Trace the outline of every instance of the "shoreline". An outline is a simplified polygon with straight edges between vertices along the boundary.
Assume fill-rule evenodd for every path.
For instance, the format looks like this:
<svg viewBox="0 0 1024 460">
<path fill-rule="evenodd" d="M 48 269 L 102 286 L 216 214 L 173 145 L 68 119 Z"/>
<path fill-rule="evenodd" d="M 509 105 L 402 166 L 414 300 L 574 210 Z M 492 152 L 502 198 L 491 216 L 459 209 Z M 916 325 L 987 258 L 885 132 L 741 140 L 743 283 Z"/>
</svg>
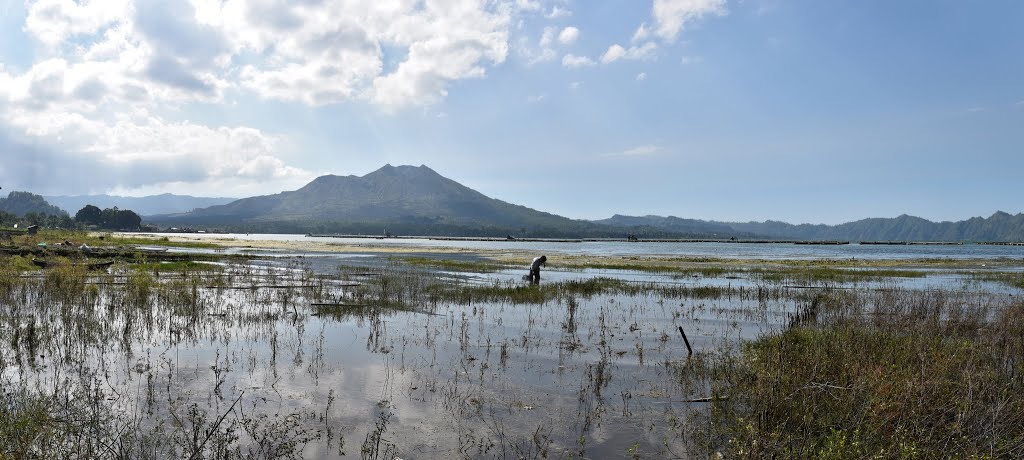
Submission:
<svg viewBox="0 0 1024 460">
<path fill-rule="evenodd" d="M 972 258 L 964 259 L 940 257 L 900 258 L 789 258 L 723 257 L 671 254 L 648 254 L 626 255 L 558 253 L 551 266 L 568 268 L 621 266 L 641 270 L 691 269 L 695 267 L 730 267 L 734 268 L 773 267 L 830 267 L 851 269 L 879 267 L 894 268 L 974 269 L 995 270 L 1013 268 L 1024 268 L 1024 258 Z M 383 256 L 416 256 L 424 254 L 472 256 L 496 262 L 517 265 L 529 262 L 539 252 L 534 248 L 463 248 L 442 245 L 401 245 L 382 243 L 370 238 L 364 243 L 319 241 L 315 240 L 248 239 L 216 234 L 203 234 L 199 236 L 187 234 L 113 233 L 117 236 L 152 240 L 155 246 L 162 242 L 208 244 L 227 249 L 266 251 L 288 251 L 300 253 L 353 254 L 369 254 Z"/>
</svg>

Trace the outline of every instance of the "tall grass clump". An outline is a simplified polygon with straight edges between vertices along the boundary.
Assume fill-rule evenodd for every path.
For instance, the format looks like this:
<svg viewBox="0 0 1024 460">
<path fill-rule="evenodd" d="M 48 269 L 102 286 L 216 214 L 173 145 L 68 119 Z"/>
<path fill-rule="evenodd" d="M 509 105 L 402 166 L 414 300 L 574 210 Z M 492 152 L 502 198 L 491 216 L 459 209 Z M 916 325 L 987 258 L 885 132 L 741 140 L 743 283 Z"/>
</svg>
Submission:
<svg viewBox="0 0 1024 460">
<path fill-rule="evenodd" d="M 977 307 L 958 302 L 955 293 L 922 295 L 908 292 L 901 295 L 889 293 L 852 296 L 815 303 L 824 314 L 831 308 L 848 313 L 832 314 L 828 320 L 800 322 L 783 331 L 742 345 L 737 352 L 727 354 L 712 366 L 712 386 L 715 396 L 710 415 L 708 447 L 733 458 L 1021 458 L 1024 454 L 1024 375 L 1020 369 L 1024 353 L 1024 304 Z M 846 302 L 855 302 L 862 307 L 859 314 Z M 875 303 L 887 306 L 881 316 Z"/>
</svg>

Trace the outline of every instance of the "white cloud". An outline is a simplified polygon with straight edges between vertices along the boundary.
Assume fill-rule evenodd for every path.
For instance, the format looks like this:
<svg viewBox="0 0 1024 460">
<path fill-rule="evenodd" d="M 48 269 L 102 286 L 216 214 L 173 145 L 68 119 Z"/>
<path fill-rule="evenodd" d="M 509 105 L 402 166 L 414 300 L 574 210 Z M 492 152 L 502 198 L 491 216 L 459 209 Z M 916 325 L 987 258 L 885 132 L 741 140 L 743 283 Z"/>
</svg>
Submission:
<svg viewBox="0 0 1024 460">
<path fill-rule="evenodd" d="M 516 0 L 515 4 L 518 9 L 525 11 L 537 11 L 541 10 L 542 6 L 540 1 L 536 0 Z"/>
<path fill-rule="evenodd" d="M 653 15 L 656 24 L 654 33 L 666 41 L 674 41 L 678 35 L 688 23 L 698 20 L 707 15 L 725 15 L 727 12 L 725 0 L 654 0 L 653 9 Z"/>
<path fill-rule="evenodd" d="M 523 58 L 528 66 L 552 60 L 558 55 L 554 46 L 556 41 L 562 45 L 569 45 L 576 41 L 579 35 L 579 30 L 575 27 L 570 26 L 558 31 L 556 27 L 549 26 L 544 28 L 538 40 L 536 47 L 531 46 L 529 40 L 525 37 L 520 37 L 517 42 L 516 50 L 518 55 Z"/>
<path fill-rule="evenodd" d="M 572 12 L 556 5 L 551 8 L 551 10 L 545 13 L 545 17 L 549 19 L 557 19 L 571 16 Z"/>
<path fill-rule="evenodd" d="M 565 17 L 569 11 L 534 0 L 435 0 L 384 2 L 369 0 L 325 0 L 296 2 L 285 0 L 162 1 L 158 0 L 27 0 L 24 32 L 38 44 L 33 52 L 37 60 L 28 69 L 16 71 L 0 66 L 0 149 L 5 152 L 0 180 L 16 183 L 17 167 L 54 163 L 67 170 L 65 184 L 75 183 L 74 169 L 82 170 L 93 186 L 130 191 L 160 183 L 173 187 L 254 183 L 259 187 L 281 187 L 310 178 L 313 173 L 290 164 L 286 138 L 247 126 L 210 126 L 182 119 L 192 104 L 231 104 L 250 96 L 315 106 L 353 101 L 375 105 L 389 111 L 434 103 L 444 98 L 454 82 L 483 77 L 507 58 L 511 25 L 522 15 Z M 556 60 L 555 43 L 572 44 L 580 33 L 575 27 L 546 31 L 546 45 L 530 56 L 530 61 Z M 594 65 L 590 58 L 566 55 L 563 66 Z M 39 182 L 62 182 L 40 175 Z M 239 193 L 221 189 L 217 192 L 236 197 Z"/>
<path fill-rule="evenodd" d="M 644 72 L 642 72 L 636 75 L 636 80 L 638 81 L 642 81 L 646 80 L 647 76 L 648 75 Z"/>
<path fill-rule="evenodd" d="M 538 44 L 542 47 L 547 47 L 551 46 L 554 40 L 554 35 L 556 28 L 548 26 L 544 28 Z"/>
<path fill-rule="evenodd" d="M 664 149 L 660 146 L 651 144 L 639 146 L 622 151 L 603 154 L 604 157 L 631 157 L 648 156 L 656 154 Z"/>
<path fill-rule="evenodd" d="M 538 103 L 542 102 L 547 98 L 547 94 L 544 93 L 536 95 L 532 95 L 527 98 L 527 101 L 531 103 Z"/>
<path fill-rule="evenodd" d="M 282 1 L 263 6 L 236 2 L 225 3 L 223 10 L 224 21 L 234 42 L 244 51 L 269 55 L 242 73 L 246 86 L 264 97 L 320 105 L 361 98 L 390 109 L 435 102 L 445 96 L 450 82 L 462 79 L 483 77 L 487 66 L 501 64 L 507 56 L 511 11 L 484 0 L 406 2 L 400 3 L 333 0 L 314 5 Z M 516 5 L 521 10 L 533 10 L 536 3 L 519 1 Z"/>
<path fill-rule="evenodd" d="M 583 81 L 574 81 L 569 84 L 569 89 L 574 91 L 578 89 L 583 85 Z"/>
<path fill-rule="evenodd" d="M 116 62 L 119 67 L 106 69 L 131 93 L 160 99 L 216 101 L 229 89 L 244 89 L 264 98 L 317 106 L 354 100 L 367 101 L 391 109 L 432 103 L 444 97 L 451 82 L 485 76 L 489 67 L 502 64 L 508 55 L 510 25 L 517 14 L 544 11 L 543 3 L 536 0 L 433 0 L 394 2 L 359 0 L 326 0 L 311 2 L 294 2 L 286 0 L 244 0 L 163 2 L 158 0 L 38 0 L 29 2 L 24 31 L 70 62 L 74 60 Z M 542 48 L 530 61 L 552 60 L 557 54 L 546 50 L 557 39 L 571 44 L 579 30 L 568 27 L 560 34 L 553 28 L 544 36 Z"/>
<path fill-rule="evenodd" d="M 257 129 L 242 127 L 209 127 L 185 121 L 170 122 L 141 110 L 129 111 L 110 117 L 98 118 L 71 112 L 60 107 L 48 110 L 17 109 L 6 111 L 0 123 L 8 128 L 0 133 L 0 145 L 4 146 L 6 162 L 11 167 L 0 171 L 0 179 L 7 183 L 41 188 L 56 192 L 127 190 L 142 187 L 158 187 L 173 183 L 203 186 L 205 192 L 240 196 L 225 185 L 247 183 L 266 191 L 267 186 L 278 190 L 307 182 L 315 176 L 312 172 L 290 166 L 276 152 L 280 139 Z M 32 172 L 45 163 L 46 168 L 38 178 Z"/>
<path fill-rule="evenodd" d="M 590 58 L 585 56 L 578 56 L 571 54 L 566 54 L 562 60 L 562 66 L 569 68 L 576 68 L 592 66 L 596 63 Z"/>
<path fill-rule="evenodd" d="M 650 36 L 650 32 L 647 28 L 646 23 L 642 23 L 637 29 L 631 39 L 631 43 L 636 43 L 647 40 Z"/>
<path fill-rule="evenodd" d="M 557 56 L 557 52 L 552 47 L 535 47 L 531 45 L 527 37 L 520 37 L 517 42 L 515 49 L 518 56 L 530 66 L 543 62 L 554 60 Z"/>
<path fill-rule="evenodd" d="M 653 42 L 647 42 L 640 46 L 632 46 L 628 49 L 618 44 L 611 45 L 601 57 L 600 60 L 602 64 L 609 64 L 621 59 L 636 60 L 643 60 L 652 59 L 658 46 Z"/>
<path fill-rule="evenodd" d="M 579 29 L 575 27 L 570 26 L 564 28 L 560 33 L 558 37 L 559 42 L 564 45 L 569 45 L 573 43 L 578 39 L 579 35 Z"/>
<path fill-rule="evenodd" d="M 29 4 L 24 27 L 24 31 L 46 45 L 52 47 L 74 36 L 92 34 L 104 27 L 116 22 L 127 16 L 131 6 L 127 0 L 86 0 L 79 2 L 67 0 L 40 0 Z"/>
</svg>

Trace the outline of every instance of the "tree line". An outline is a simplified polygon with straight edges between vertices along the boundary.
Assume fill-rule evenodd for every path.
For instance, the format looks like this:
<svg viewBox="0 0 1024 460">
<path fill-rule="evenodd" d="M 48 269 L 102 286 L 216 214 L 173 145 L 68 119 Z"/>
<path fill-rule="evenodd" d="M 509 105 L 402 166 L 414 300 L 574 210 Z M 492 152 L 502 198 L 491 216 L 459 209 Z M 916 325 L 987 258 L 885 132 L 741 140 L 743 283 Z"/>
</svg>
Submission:
<svg viewBox="0 0 1024 460">
<path fill-rule="evenodd" d="M 87 228 L 92 227 L 107 230 L 120 230 L 127 231 L 140 230 L 142 226 L 142 218 L 132 210 L 121 210 L 116 207 L 101 209 L 93 205 L 86 205 L 72 218 L 66 214 L 62 215 L 57 215 L 38 212 L 27 212 L 20 216 L 0 209 L 0 226 L 9 227 L 19 224 L 24 226 L 35 225 L 46 228 L 59 228 L 64 229 Z"/>
<path fill-rule="evenodd" d="M 75 222 L 85 226 L 95 226 L 102 229 L 119 230 L 137 230 L 141 228 L 142 219 L 139 215 L 130 210 L 121 210 L 116 207 L 100 210 L 97 206 L 91 205 L 87 205 L 76 213 L 74 218 Z"/>
</svg>

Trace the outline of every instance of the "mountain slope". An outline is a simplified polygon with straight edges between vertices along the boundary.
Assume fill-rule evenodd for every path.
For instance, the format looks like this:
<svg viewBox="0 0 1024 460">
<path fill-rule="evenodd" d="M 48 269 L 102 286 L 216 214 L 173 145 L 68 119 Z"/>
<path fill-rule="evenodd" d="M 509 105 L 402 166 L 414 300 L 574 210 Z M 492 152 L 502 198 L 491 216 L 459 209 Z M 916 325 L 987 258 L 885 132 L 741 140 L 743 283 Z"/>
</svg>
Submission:
<svg viewBox="0 0 1024 460">
<path fill-rule="evenodd" d="M 753 236 L 753 234 L 745 235 L 737 235 L 739 232 L 727 224 L 691 219 L 685 219 L 672 216 L 665 217 L 649 215 L 645 216 L 626 216 L 617 214 L 607 219 L 593 221 L 601 224 L 620 227 L 651 227 L 682 234 L 722 235 Z"/>
<path fill-rule="evenodd" d="M 72 215 L 85 206 L 90 204 L 103 209 L 116 207 L 120 209 L 129 209 L 143 216 L 188 212 L 194 209 L 229 203 L 235 200 L 235 198 L 209 197 L 197 197 L 185 195 L 166 194 L 141 197 L 128 197 L 104 195 L 50 196 L 45 197 L 49 202 L 63 209 Z"/>
<path fill-rule="evenodd" d="M 63 217 L 69 215 L 65 211 L 47 202 L 44 197 L 27 192 L 19 191 L 9 192 L 7 198 L 0 198 L 0 211 L 5 211 L 21 217 L 27 213 L 34 213 L 51 215 Z"/>
<path fill-rule="evenodd" d="M 442 176 L 426 166 L 386 166 L 364 176 L 322 176 L 295 191 L 242 199 L 226 204 L 175 215 L 153 216 L 147 220 L 163 225 L 192 226 L 213 226 L 234 230 L 283 232 L 325 232 L 375 234 L 383 233 L 385 229 L 395 234 L 483 236 L 558 237 L 598 236 L 623 237 L 626 232 L 621 229 L 587 221 L 575 220 L 494 199 Z M 647 229 L 646 236 L 672 236 L 677 234 L 663 230 Z"/>
<path fill-rule="evenodd" d="M 618 216 L 600 221 L 612 225 L 627 222 L 631 225 L 649 225 L 653 227 L 668 229 L 681 222 L 700 228 L 720 228 L 724 226 L 735 232 L 784 239 L 820 240 L 879 241 L 1024 241 L 1024 213 L 1013 215 L 1003 212 L 997 212 L 987 218 L 978 217 L 956 222 L 934 222 L 918 217 L 903 215 L 893 218 L 869 218 L 833 226 L 821 224 L 804 224 L 796 225 L 775 221 L 737 223 L 693 220 L 652 216 L 634 217 Z"/>
</svg>

